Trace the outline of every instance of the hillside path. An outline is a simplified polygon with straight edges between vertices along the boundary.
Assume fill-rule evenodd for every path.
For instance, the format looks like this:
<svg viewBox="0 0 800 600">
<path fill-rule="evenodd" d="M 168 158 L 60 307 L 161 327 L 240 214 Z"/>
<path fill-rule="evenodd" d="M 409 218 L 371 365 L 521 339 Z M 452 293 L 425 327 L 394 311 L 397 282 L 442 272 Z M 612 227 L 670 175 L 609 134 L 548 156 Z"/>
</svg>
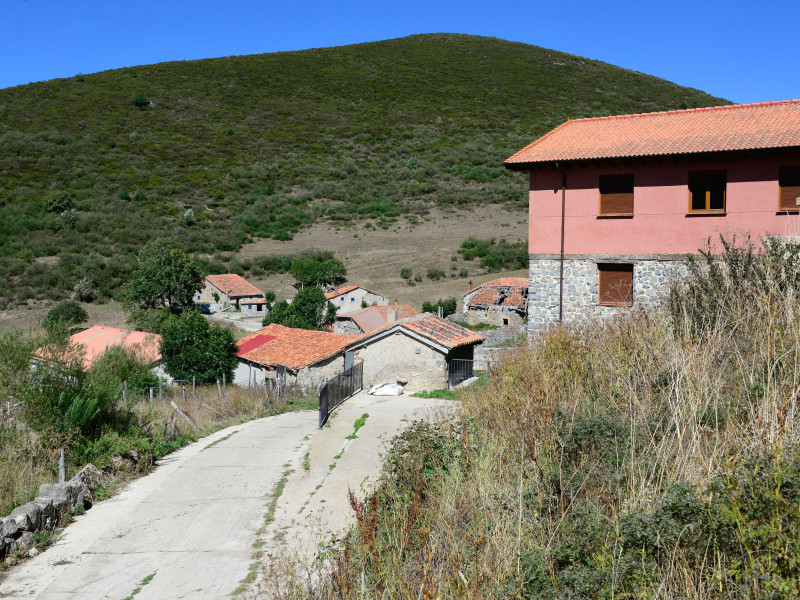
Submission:
<svg viewBox="0 0 800 600">
<path fill-rule="evenodd" d="M 135 596 L 136 600 L 189 598 L 196 599 L 218 599 L 230 595 L 248 574 L 254 543 L 276 485 L 288 465 L 297 468 L 317 425 L 317 412 L 305 411 L 261 419 L 221 430 L 162 459 L 154 472 L 133 482 L 119 495 L 97 504 L 69 526 L 54 546 L 11 571 L 0 584 L 0 598 L 64 600 L 73 598 L 123 600 Z"/>
</svg>

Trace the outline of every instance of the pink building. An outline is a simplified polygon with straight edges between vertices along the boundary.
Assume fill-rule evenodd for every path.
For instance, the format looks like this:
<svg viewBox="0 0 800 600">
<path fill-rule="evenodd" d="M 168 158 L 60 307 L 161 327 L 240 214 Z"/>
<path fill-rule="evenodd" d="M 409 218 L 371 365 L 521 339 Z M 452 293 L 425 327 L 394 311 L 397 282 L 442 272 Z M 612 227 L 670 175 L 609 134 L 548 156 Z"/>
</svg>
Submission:
<svg viewBox="0 0 800 600">
<path fill-rule="evenodd" d="M 754 240 L 766 235 L 800 235 L 800 100 L 566 121 L 505 161 L 507 169 L 530 172 L 529 213 L 529 324 L 535 328 L 557 320 L 567 321 L 614 313 L 664 292 L 673 276 L 680 272 L 687 253 L 696 253 L 709 237 L 749 234 Z"/>
</svg>

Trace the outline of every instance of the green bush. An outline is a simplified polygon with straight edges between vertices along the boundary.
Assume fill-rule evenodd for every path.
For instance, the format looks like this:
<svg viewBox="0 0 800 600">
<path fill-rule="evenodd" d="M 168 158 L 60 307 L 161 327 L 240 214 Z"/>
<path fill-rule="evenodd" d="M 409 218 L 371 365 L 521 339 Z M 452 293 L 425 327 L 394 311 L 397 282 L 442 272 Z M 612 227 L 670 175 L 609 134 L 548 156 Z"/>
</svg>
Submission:
<svg viewBox="0 0 800 600">
<path fill-rule="evenodd" d="M 400 273 L 400 277 L 403 279 L 407 280 L 411 278 L 412 276 L 412 269 L 407 267 L 405 267 L 401 269 Z"/>
<path fill-rule="evenodd" d="M 471 236 L 463 241 L 459 251 L 465 260 L 480 259 L 481 265 L 491 272 L 528 268 L 529 259 L 527 242 L 521 241 L 509 243 L 505 240 L 498 241 L 494 238 L 488 239 L 481 239 Z"/>
<path fill-rule="evenodd" d="M 427 271 L 427 278 L 438 282 L 441 278 L 446 277 L 446 273 L 442 270 L 434 268 L 429 268 Z"/>
<path fill-rule="evenodd" d="M 237 348 L 234 337 L 231 331 L 209 323 L 197 310 L 187 310 L 178 318 L 168 320 L 162 330 L 161 350 L 166 372 L 175 379 L 190 380 L 194 377 L 198 383 L 207 384 L 222 379 L 224 374 L 228 381 L 232 381 L 237 362 L 236 354 Z"/>
<path fill-rule="evenodd" d="M 71 329 L 88 321 L 88 315 L 84 308 L 76 302 L 71 300 L 64 300 L 49 310 L 42 323 L 43 327 L 51 330 L 59 328 Z"/>
<path fill-rule="evenodd" d="M 48 212 L 57 213 L 62 213 L 70 209 L 74 208 L 74 204 L 71 198 L 67 192 L 63 190 L 57 190 L 52 192 L 47 199 L 46 207 Z"/>
<path fill-rule="evenodd" d="M 457 309 L 457 299 L 453 297 L 445 299 L 439 299 L 435 304 L 428 301 L 424 301 L 422 307 L 423 312 L 437 314 L 440 307 L 443 312 L 442 316 L 445 317 L 455 313 Z"/>
</svg>

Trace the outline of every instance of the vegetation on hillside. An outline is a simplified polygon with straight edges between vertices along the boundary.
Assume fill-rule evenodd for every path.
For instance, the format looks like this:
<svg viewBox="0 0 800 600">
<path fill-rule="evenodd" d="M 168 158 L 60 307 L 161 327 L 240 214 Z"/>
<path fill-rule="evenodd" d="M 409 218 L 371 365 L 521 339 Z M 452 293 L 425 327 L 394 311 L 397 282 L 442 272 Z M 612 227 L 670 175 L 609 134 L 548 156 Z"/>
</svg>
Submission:
<svg viewBox="0 0 800 600">
<path fill-rule="evenodd" d="M 10 283 L 0 290 L 0 309 L 14 303 L 64 299 L 84 277 L 93 283 L 98 299 L 112 297 L 136 267 L 136 253 L 146 241 L 169 235 L 183 249 L 215 263 L 253 237 L 287 240 L 301 228 L 319 220 L 346 225 L 359 220 L 387 229 L 403 217 L 412 222 L 433 203 L 462 210 L 475 203 L 500 203 L 519 211 L 526 207 L 523 180 L 501 167 L 504 158 L 567 118 L 721 104 L 724 100 L 653 77 L 568 54 L 499 39 L 439 33 L 336 48 L 138 66 L 0 90 L 0 277 Z"/>
<path fill-rule="evenodd" d="M 750 246 L 725 245 L 722 264 L 702 255 L 686 281 L 676 286 L 667 304 L 610 321 L 553 329 L 510 355 L 483 385 L 461 392 L 462 410 L 455 418 L 431 424 L 417 423 L 396 439 L 387 457 L 380 486 L 362 502 L 351 497 L 357 524 L 340 542 L 325 550 L 323 571 L 300 583 L 265 579 L 265 596 L 301 598 L 599 598 L 774 599 L 800 596 L 800 479 L 798 401 L 800 337 L 800 247 L 769 242 L 760 254 Z"/>
<path fill-rule="evenodd" d="M 471 236 L 462 242 L 459 252 L 465 260 L 474 260 L 479 259 L 482 266 L 489 272 L 497 272 L 503 270 L 512 270 L 528 268 L 529 264 L 528 245 L 526 241 L 522 240 L 509 243 L 505 240 L 498 241 L 494 238 L 482 239 Z"/>
</svg>

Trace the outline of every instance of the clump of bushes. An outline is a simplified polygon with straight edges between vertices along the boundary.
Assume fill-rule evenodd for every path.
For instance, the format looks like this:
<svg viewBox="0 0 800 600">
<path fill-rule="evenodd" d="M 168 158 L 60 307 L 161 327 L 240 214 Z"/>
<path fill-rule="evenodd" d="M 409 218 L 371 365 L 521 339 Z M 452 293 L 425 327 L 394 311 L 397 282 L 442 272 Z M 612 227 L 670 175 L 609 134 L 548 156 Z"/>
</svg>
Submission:
<svg viewBox="0 0 800 600">
<path fill-rule="evenodd" d="M 704 268 L 691 269 L 664 305 L 612 320 L 544 331 L 533 343 L 509 354 L 482 384 L 459 393 L 463 409 L 451 420 L 435 424 L 417 424 L 397 439 L 385 465 L 380 485 L 363 503 L 351 499 L 357 524 L 338 549 L 333 548 L 313 598 L 395 597 L 419 588 L 429 596 L 572 598 L 787 598 L 800 594 L 800 480 L 798 400 L 800 333 L 796 309 L 800 300 L 796 264 L 799 248 L 773 239 L 759 252 L 749 245 L 723 243 L 718 256 L 703 255 Z"/>
<path fill-rule="evenodd" d="M 446 317 L 456 312 L 457 308 L 457 299 L 453 297 L 445 299 L 439 299 L 435 304 L 428 301 L 424 301 L 422 307 L 423 312 L 438 314 L 440 307 L 442 310 L 442 316 Z"/>
<path fill-rule="evenodd" d="M 527 241 L 520 241 L 508 243 L 505 239 L 498 242 L 495 238 L 481 239 L 471 236 L 462 242 L 459 252 L 465 260 L 479 259 L 482 266 L 490 272 L 527 268 L 529 264 Z"/>
</svg>

